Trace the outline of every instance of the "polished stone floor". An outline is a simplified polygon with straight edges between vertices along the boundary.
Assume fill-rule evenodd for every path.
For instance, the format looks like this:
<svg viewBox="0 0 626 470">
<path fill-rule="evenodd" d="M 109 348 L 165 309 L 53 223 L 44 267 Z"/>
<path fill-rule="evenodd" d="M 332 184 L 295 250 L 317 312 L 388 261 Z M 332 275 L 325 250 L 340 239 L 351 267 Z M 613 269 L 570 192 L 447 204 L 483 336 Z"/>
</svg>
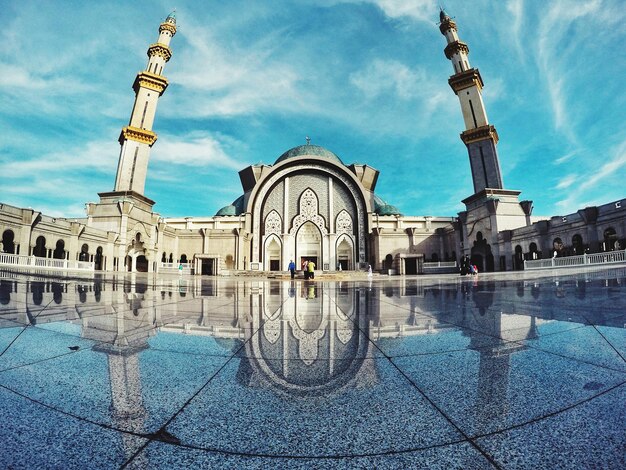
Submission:
<svg viewBox="0 0 626 470">
<path fill-rule="evenodd" d="M 285 468 L 571 469 L 626 468 L 626 268 L 588 271 L 483 274 L 479 276 L 401 277 L 323 281 L 137 276 L 101 277 L 0 272 L 0 468 L 130 468 L 223 468 L 252 469 Z"/>
</svg>

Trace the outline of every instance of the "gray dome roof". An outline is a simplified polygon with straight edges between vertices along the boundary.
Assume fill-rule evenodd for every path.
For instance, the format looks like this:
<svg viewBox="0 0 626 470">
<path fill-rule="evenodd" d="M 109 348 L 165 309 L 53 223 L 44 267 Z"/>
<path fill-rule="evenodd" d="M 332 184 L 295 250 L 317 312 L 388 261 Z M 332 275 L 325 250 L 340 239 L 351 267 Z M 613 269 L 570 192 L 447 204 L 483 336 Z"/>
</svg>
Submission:
<svg viewBox="0 0 626 470">
<path fill-rule="evenodd" d="M 332 152 L 320 146 L 310 144 L 306 144 L 292 148 L 284 153 L 275 161 L 274 165 L 275 165 L 285 160 L 301 156 L 315 156 L 327 158 L 343 165 L 343 163 L 339 157 Z"/>
<path fill-rule="evenodd" d="M 243 211 L 244 196 L 243 195 L 238 198 L 231 204 L 223 207 L 214 215 L 218 216 L 237 216 L 244 212 Z"/>
<path fill-rule="evenodd" d="M 398 215 L 402 216 L 403 214 L 399 211 L 397 207 L 389 204 L 376 195 L 374 195 L 374 212 L 379 215 Z"/>
</svg>

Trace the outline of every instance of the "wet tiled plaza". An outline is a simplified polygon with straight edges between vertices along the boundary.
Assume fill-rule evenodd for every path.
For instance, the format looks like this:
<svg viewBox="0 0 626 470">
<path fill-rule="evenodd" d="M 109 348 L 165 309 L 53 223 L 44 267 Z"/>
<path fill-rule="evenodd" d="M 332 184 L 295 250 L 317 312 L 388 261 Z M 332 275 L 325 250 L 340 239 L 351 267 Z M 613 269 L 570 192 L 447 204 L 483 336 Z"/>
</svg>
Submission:
<svg viewBox="0 0 626 470">
<path fill-rule="evenodd" d="M 91 276 L 0 272 L 0 468 L 412 468 L 471 469 L 494 468 L 624 468 L 626 464 L 626 274 L 625 268 L 590 271 L 482 274 L 477 277 L 385 277 L 303 281 L 172 276 Z"/>
</svg>

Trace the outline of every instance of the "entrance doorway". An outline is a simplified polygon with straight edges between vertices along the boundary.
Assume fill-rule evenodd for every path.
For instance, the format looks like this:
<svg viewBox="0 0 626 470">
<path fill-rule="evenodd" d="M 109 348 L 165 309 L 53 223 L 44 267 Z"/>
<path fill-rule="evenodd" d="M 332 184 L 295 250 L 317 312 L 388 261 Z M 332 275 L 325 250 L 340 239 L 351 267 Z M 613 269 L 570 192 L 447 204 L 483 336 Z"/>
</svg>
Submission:
<svg viewBox="0 0 626 470">
<path fill-rule="evenodd" d="M 217 259 L 215 258 L 202 258 L 201 261 L 201 274 L 203 275 L 207 275 L 211 276 L 216 275 L 216 267 Z"/>
<path fill-rule="evenodd" d="M 414 275 L 418 274 L 418 262 L 417 258 L 405 258 L 405 274 L 408 275 Z"/>
<path fill-rule="evenodd" d="M 148 272 L 148 262 L 147 258 L 143 255 L 141 255 L 137 257 L 136 264 L 136 271 L 139 272 Z"/>
<path fill-rule="evenodd" d="M 297 232 L 296 241 L 296 259 L 300 259 L 300 268 L 304 260 L 312 260 L 315 264 L 316 268 L 322 269 L 318 262 L 321 258 L 321 233 L 317 226 L 311 222 L 305 222 Z"/>
</svg>

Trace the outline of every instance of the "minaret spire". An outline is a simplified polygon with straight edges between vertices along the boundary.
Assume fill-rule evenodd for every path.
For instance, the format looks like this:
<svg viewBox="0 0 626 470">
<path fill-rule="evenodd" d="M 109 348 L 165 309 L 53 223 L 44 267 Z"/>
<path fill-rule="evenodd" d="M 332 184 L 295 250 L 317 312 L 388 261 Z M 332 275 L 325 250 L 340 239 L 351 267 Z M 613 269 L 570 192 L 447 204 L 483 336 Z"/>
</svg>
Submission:
<svg viewBox="0 0 626 470">
<path fill-rule="evenodd" d="M 459 98 L 466 130 L 461 134 L 461 138 L 467 147 L 469 155 L 475 194 L 487 188 L 503 189 L 503 185 L 496 146 L 498 139 L 498 135 L 494 126 L 489 123 L 483 101 L 481 91 L 484 85 L 479 70 L 471 67 L 468 59 L 469 49 L 466 43 L 459 39 L 456 23 L 442 8 L 440 14 L 440 31 L 446 37 L 447 45 L 444 51 L 446 56 L 452 63 L 454 71 L 448 82 L 455 93 Z"/>
<path fill-rule="evenodd" d="M 114 191 L 130 191 L 143 195 L 150 152 L 150 149 L 157 139 L 157 135 L 152 131 L 158 100 L 168 86 L 168 81 L 162 74 L 165 63 L 170 59 L 172 54 L 169 45 L 177 30 L 175 12 L 172 12 L 159 27 L 159 36 L 157 42 L 149 46 L 147 53 L 149 59 L 145 70 L 138 73 L 133 86 L 136 96 L 129 124 L 122 129 L 119 139 L 121 148 L 115 184 Z"/>
</svg>

